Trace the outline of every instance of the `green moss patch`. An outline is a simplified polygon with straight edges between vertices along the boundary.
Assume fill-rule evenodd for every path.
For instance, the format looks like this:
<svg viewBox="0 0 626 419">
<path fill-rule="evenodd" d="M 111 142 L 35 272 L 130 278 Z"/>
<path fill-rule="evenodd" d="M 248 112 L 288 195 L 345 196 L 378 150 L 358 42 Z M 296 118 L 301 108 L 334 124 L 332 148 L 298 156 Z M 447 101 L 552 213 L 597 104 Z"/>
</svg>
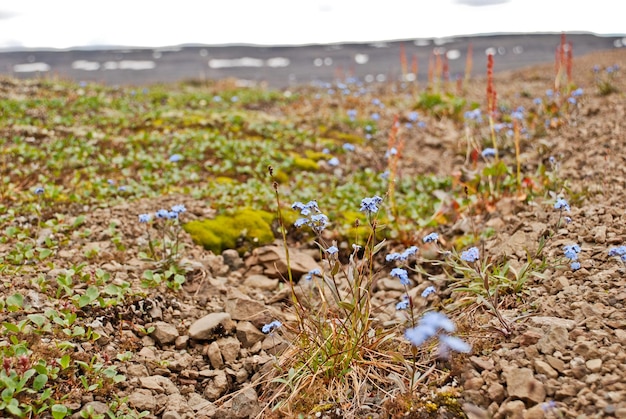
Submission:
<svg viewBox="0 0 626 419">
<path fill-rule="evenodd" d="M 210 250 L 216 254 L 220 254 L 227 249 L 235 249 L 241 254 L 253 248 L 273 242 L 274 236 L 271 226 L 274 217 L 272 213 L 247 208 L 231 214 L 222 214 L 213 219 L 191 221 L 183 226 L 184 230 L 189 233 L 195 243 L 202 245 L 205 249 Z"/>
</svg>

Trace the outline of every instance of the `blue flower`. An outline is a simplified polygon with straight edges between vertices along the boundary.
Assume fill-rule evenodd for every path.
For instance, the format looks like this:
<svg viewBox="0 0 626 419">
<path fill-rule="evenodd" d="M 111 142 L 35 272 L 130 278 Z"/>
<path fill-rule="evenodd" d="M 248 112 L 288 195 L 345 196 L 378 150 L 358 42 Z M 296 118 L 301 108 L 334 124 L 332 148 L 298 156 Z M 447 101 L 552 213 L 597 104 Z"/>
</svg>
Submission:
<svg viewBox="0 0 626 419">
<path fill-rule="evenodd" d="M 479 258 L 479 251 L 477 247 L 473 247 L 461 253 L 461 259 L 464 261 L 471 263 L 476 262 Z"/>
<path fill-rule="evenodd" d="M 299 228 L 309 223 L 309 219 L 307 218 L 299 218 L 294 222 L 294 226 L 297 228 Z"/>
<path fill-rule="evenodd" d="M 378 212 L 378 205 L 382 204 L 383 199 L 376 195 L 375 196 L 362 199 L 361 204 L 360 211 L 363 212 L 370 214 Z"/>
<path fill-rule="evenodd" d="M 408 116 L 409 121 L 410 121 L 414 122 L 418 120 L 419 116 L 418 112 L 413 111 L 409 113 Z"/>
<path fill-rule="evenodd" d="M 178 205 L 174 205 L 171 207 L 171 211 L 179 214 L 182 213 L 186 212 L 186 207 L 182 204 L 176 204 Z"/>
<path fill-rule="evenodd" d="M 439 336 L 440 345 L 439 350 L 440 355 L 446 357 L 450 350 L 461 353 L 469 353 L 471 350 L 471 346 L 460 338 L 443 334 Z"/>
<path fill-rule="evenodd" d="M 622 245 L 623 246 L 615 247 L 609 249 L 608 254 L 610 256 L 625 256 L 626 254 L 626 246 Z"/>
<path fill-rule="evenodd" d="M 578 259 L 578 253 L 580 253 L 581 249 L 579 245 L 575 244 L 570 244 L 572 245 L 567 245 L 563 247 L 564 256 L 569 259 L 573 261 L 579 260 Z"/>
<path fill-rule="evenodd" d="M 111 179 L 109 179 L 108 178 L 107 183 L 112 186 L 115 185 L 115 180 Z"/>
<path fill-rule="evenodd" d="M 580 262 L 576 261 L 574 262 L 572 262 L 570 266 L 573 271 L 576 271 L 580 269 L 581 267 L 581 266 Z"/>
<path fill-rule="evenodd" d="M 425 288 L 421 295 L 424 298 L 428 297 L 431 294 L 436 292 L 434 286 L 427 286 L 429 287 Z"/>
<path fill-rule="evenodd" d="M 438 233 L 434 232 L 429 234 L 423 238 L 423 242 L 426 243 L 436 242 L 438 239 Z"/>
<path fill-rule="evenodd" d="M 576 104 L 577 102 L 576 98 L 574 97 L 569 97 L 568 100 L 569 103 L 572 104 Z"/>
<path fill-rule="evenodd" d="M 406 310 L 409 306 L 409 300 L 407 296 L 405 295 L 403 295 L 402 300 L 396 304 L 396 310 Z"/>
<path fill-rule="evenodd" d="M 169 213 L 170 212 L 164 209 L 158 209 L 160 210 L 156 211 L 156 214 L 155 214 L 157 218 L 168 218 Z"/>
<path fill-rule="evenodd" d="M 375 121 L 379 120 L 380 119 L 380 115 L 378 113 L 375 113 L 371 114 L 371 119 Z"/>
<path fill-rule="evenodd" d="M 128 187 L 124 185 L 120 186 L 119 185 L 118 191 L 121 192 L 126 192 L 128 189 Z"/>
<path fill-rule="evenodd" d="M 312 277 L 315 276 L 320 276 L 322 275 L 320 270 L 316 268 L 312 270 L 311 270 L 306 274 L 304 275 L 304 279 L 307 280 L 312 280 Z"/>
<path fill-rule="evenodd" d="M 330 255 L 334 255 L 338 253 L 338 248 L 335 246 L 333 245 L 326 249 L 326 252 Z"/>
<path fill-rule="evenodd" d="M 140 214 L 138 217 L 140 223 L 148 223 L 152 218 L 151 214 L 146 213 L 144 214 Z"/>
<path fill-rule="evenodd" d="M 37 187 L 33 190 L 34 194 L 38 195 L 42 195 L 44 192 L 44 188 L 42 187 Z"/>
<path fill-rule="evenodd" d="M 554 209 L 561 210 L 568 212 L 570 211 L 570 207 L 567 201 L 563 198 L 558 198 L 554 205 Z"/>
<path fill-rule="evenodd" d="M 169 157 L 169 161 L 173 163 L 176 162 L 177 162 L 183 159 L 183 156 L 180 154 L 174 154 Z"/>
<path fill-rule="evenodd" d="M 346 143 L 342 146 L 345 151 L 349 151 L 350 152 L 355 150 L 355 146 L 352 144 L 350 143 Z"/>
<path fill-rule="evenodd" d="M 277 320 L 275 320 L 271 322 L 267 324 L 266 324 L 262 327 L 262 331 L 264 334 L 268 334 L 281 327 L 282 323 Z"/>
<path fill-rule="evenodd" d="M 339 165 L 340 163 L 339 159 L 335 157 L 334 157 L 327 161 L 327 165 L 335 167 Z"/>
<path fill-rule="evenodd" d="M 410 247 L 404 250 L 401 255 L 401 258 L 404 260 L 408 259 L 411 256 L 415 255 L 419 249 L 417 246 L 410 246 Z"/>
<path fill-rule="evenodd" d="M 350 120 L 354 121 L 357 115 L 357 111 L 355 109 L 351 109 L 347 111 L 347 114 Z"/>
<path fill-rule="evenodd" d="M 534 104 L 536 105 L 540 105 L 542 103 L 542 99 L 540 98 L 535 98 L 533 101 Z"/>
<path fill-rule="evenodd" d="M 481 153 L 484 158 L 495 157 L 496 153 L 495 149 L 493 148 L 485 148 Z"/>
<path fill-rule="evenodd" d="M 427 312 L 419 321 L 417 327 L 410 328 L 405 331 L 405 337 L 415 346 L 420 346 L 429 339 L 435 336 L 442 329 L 450 333 L 454 332 L 456 328 L 453 323 L 445 314 L 437 312 Z"/>
<path fill-rule="evenodd" d="M 178 213 L 173 211 L 169 211 L 167 214 L 167 218 L 170 219 L 178 219 L 179 214 Z"/>
<path fill-rule="evenodd" d="M 406 286 L 409 285 L 409 281 L 408 274 L 406 270 L 401 268 L 394 268 L 393 270 L 392 268 L 390 275 L 399 279 L 401 284 Z"/>
<path fill-rule="evenodd" d="M 426 123 L 423 121 L 419 121 L 417 125 L 419 128 L 423 128 L 426 127 Z"/>
<path fill-rule="evenodd" d="M 581 96 L 583 93 L 584 92 L 582 88 L 578 88 L 572 92 L 571 95 L 573 97 Z"/>
</svg>

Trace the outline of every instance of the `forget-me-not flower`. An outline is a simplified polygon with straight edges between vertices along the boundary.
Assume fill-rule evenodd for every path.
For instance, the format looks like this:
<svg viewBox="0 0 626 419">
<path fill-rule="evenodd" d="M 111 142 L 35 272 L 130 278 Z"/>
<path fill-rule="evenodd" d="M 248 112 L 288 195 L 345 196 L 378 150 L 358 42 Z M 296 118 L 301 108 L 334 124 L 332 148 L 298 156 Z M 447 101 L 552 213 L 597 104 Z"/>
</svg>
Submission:
<svg viewBox="0 0 626 419">
<path fill-rule="evenodd" d="M 169 157 L 169 161 L 173 163 L 177 162 L 183 159 L 183 156 L 180 154 L 174 154 Z"/>
<path fill-rule="evenodd" d="M 427 286 L 429 287 L 425 288 L 421 295 L 424 298 L 428 297 L 431 294 L 436 292 L 434 286 Z"/>
<path fill-rule="evenodd" d="M 561 210 L 563 210 L 567 212 L 570 212 L 570 207 L 568 201 L 563 198 L 558 198 L 554 205 L 554 209 Z"/>
<path fill-rule="evenodd" d="M 361 204 L 360 211 L 370 214 L 378 212 L 378 206 L 382 203 L 383 199 L 376 195 L 372 197 L 362 198 Z"/>
<path fill-rule="evenodd" d="M 401 268 L 394 268 L 393 270 L 392 268 L 390 275 L 399 279 L 401 284 L 406 286 L 409 285 L 409 281 L 408 274 L 406 270 Z"/>
<path fill-rule="evenodd" d="M 266 324 L 262 327 L 262 331 L 264 334 L 268 334 L 272 332 L 282 326 L 281 322 L 277 320 L 275 320 L 271 322 L 267 324 Z"/>
<path fill-rule="evenodd" d="M 496 153 L 495 149 L 493 148 L 485 148 L 482 152 L 481 154 L 484 158 L 495 157 Z"/>
<path fill-rule="evenodd" d="M 479 251 L 477 247 L 471 247 L 471 248 L 461 253 L 461 259 L 464 261 L 471 263 L 476 262 L 479 258 Z"/>
<path fill-rule="evenodd" d="M 327 250 L 326 248 L 326 252 L 330 255 L 334 255 L 338 253 L 338 249 L 337 246 L 331 245 Z"/>
<path fill-rule="evenodd" d="M 151 214 L 146 213 L 144 214 L 140 214 L 138 217 L 140 223 L 148 223 L 152 218 Z"/>
<path fill-rule="evenodd" d="M 434 232 L 429 234 L 423 238 L 423 242 L 426 243 L 436 242 L 438 239 L 438 233 Z"/>
</svg>

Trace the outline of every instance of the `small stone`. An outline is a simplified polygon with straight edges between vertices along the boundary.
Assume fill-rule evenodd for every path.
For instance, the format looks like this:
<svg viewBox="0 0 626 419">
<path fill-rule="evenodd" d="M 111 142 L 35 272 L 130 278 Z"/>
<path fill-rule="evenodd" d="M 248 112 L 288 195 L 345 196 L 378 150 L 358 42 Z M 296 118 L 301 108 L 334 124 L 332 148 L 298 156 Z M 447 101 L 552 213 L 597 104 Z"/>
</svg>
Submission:
<svg viewBox="0 0 626 419">
<path fill-rule="evenodd" d="M 145 389 L 153 390 L 158 393 L 164 393 L 169 395 L 179 393 L 179 390 L 173 382 L 169 378 L 159 375 L 155 375 L 147 377 L 140 377 L 139 379 L 141 386 Z"/>
<path fill-rule="evenodd" d="M 192 339 L 199 340 L 207 340 L 214 339 L 218 337 L 230 334 L 235 328 L 235 324 L 232 320 L 230 314 L 226 313 L 211 313 L 194 322 L 189 329 L 189 335 Z"/>
<path fill-rule="evenodd" d="M 213 378 L 206 386 L 204 392 L 204 397 L 211 401 L 217 400 L 221 395 L 225 393 L 228 388 L 228 382 L 226 374 L 223 370 L 214 371 Z"/>
<path fill-rule="evenodd" d="M 596 373 L 601 371 L 602 364 L 602 360 L 597 358 L 586 361 L 585 365 L 589 371 L 594 372 Z"/>
<path fill-rule="evenodd" d="M 157 404 L 157 400 L 152 394 L 150 390 L 146 389 L 138 389 L 131 393 L 128 397 L 128 401 L 131 406 L 140 411 L 145 410 L 150 412 L 155 411 Z"/>
<path fill-rule="evenodd" d="M 539 403 L 544 401 L 546 394 L 543 383 L 534 378 L 532 369 L 526 368 L 516 368 L 512 367 L 507 369 L 503 373 L 506 381 L 508 396 L 535 403 Z"/>
<path fill-rule="evenodd" d="M 503 386 L 498 382 L 494 382 L 489 385 L 489 386 L 487 390 L 487 394 L 490 400 L 491 400 L 497 403 L 501 403 L 504 400 L 505 396 L 504 386 Z"/>
<path fill-rule="evenodd" d="M 561 326 L 568 330 L 573 330 L 577 323 L 573 320 L 565 319 L 556 317 L 544 316 L 536 316 L 534 317 L 530 317 L 530 322 L 540 327 L 543 326 Z"/>
<path fill-rule="evenodd" d="M 201 412 L 207 416 L 212 416 L 211 412 L 216 410 L 215 405 L 209 401 L 205 399 L 200 395 L 196 393 L 192 393 L 189 397 L 188 402 L 189 407 L 196 412 Z"/>
<path fill-rule="evenodd" d="M 503 404 L 499 409 L 498 414 L 501 414 L 508 419 L 523 419 L 524 417 L 525 406 L 523 401 L 519 400 L 512 400 L 514 401 L 509 401 Z"/>
<path fill-rule="evenodd" d="M 244 266 L 244 261 L 239 255 L 238 251 L 234 249 L 227 249 L 222 252 L 222 255 L 224 264 L 228 266 L 233 271 L 238 269 Z"/>
<path fill-rule="evenodd" d="M 224 362 L 221 354 L 219 346 L 216 342 L 212 342 L 207 348 L 207 355 L 209 359 L 211 365 L 215 370 L 220 369 L 224 366 Z"/>
<path fill-rule="evenodd" d="M 234 290 L 231 290 L 225 303 L 225 311 L 230 314 L 231 318 L 234 320 L 240 320 L 249 321 L 256 325 L 261 325 L 269 323 L 273 320 L 273 315 L 265 305 L 264 303 L 253 299 L 242 293 Z"/>
<path fill-rule="evenodd" d="M 535 371 L 540 374 L 543 374 L 550 378 L 557 378 L 558 376 L 558 372 L 554 369 L 546 362 L 537 359 L 534 362 Z"/>
<path fill-rule="evenodd" d="M 231 364 L 236 361 L 239 355 L 241 344 L 237 338 L 233 337 L 226 337 L 228 338 L 223 338 L 217 341 L 222 357 L 225 363 Z"/>
<path fill-rule="evenodd" d="M 484 383 L 484 381 L 482 377 L 475 377 L 469 379 L 465 381 L 463 385 L 464 389 L 469 390 L 479 390 L 482 386 Z"/>
<path fill-rule="evenodd" d="M 153 324 L 155 328 L 151 335 L 153 337 L 162 345 L 166 345 L 174 342 L 179 335 L 178 331 L 176 327 L 168 323 L 164 322 L 157 322 Z"/>
<path fill-rule="evenodd" d="M 532 407 L 525 412 L 523 418 L 526 419 L 544 419 L 546 415 L 545 408 L 542 402 L 542 404 L 538 404 Z"/>
<path fill-rule="evenodd" d="M 251 418 L 256 416 L 260 410 L 257 393 L 252 387 L 247 387 L 236 395 L 232 400 L 232 407 L 231 407 L 233 415 L 237 418 Z"/>
<path fill-rule="evenodd" d="M 277 278 L 273 279 L 261 274 L 251 275 L 247 277 L 244 281 L 244 285 L 248 287 L 253 288 L 271 291 L 276 289 L 278 287 L 279 281 Z"/>
<path fill-rule="evenodd" d="M 493 360 L 489 359 L 484 359 L 477 356 L 470 356 L 470 361 L 474 367 L 480 371 L 486 370 L 489 371 L 493 370 L 495 366 Z"/>
<path fill-rule="evenodd" d="M 176 339 L 174 344 L 176 349 L 179 350 L 187 348 L 188 343 L 190 338 L 188 335 L 182 335 L 184 336 L 180 336 Z"/>
<path fill-rule="evenodd" d="M 240 341 L 243 348 L 249 348 L 253 346 L 264 339 L 265 335 L 257 328 L 250 322 L 245 321 L 241 321 L 237 323 L 236 331 L 236 335 L 238 340 Z"/>
<path fill-rule="evenodd" d="M 161 419 L 181 419 L 181 416 L 178 412 L 170 410 L 163 413 L 161 417 L 163 418 Z"/>
<path fill-rule="evenodd" d="M 566 365 L 565 362 L 560 359 L 559 359 L 554 356 L 550 355 L 546 355 L 546 360 L 550 366 L 556 370 L 561 373 L 566 369 Z"/>
</svg>

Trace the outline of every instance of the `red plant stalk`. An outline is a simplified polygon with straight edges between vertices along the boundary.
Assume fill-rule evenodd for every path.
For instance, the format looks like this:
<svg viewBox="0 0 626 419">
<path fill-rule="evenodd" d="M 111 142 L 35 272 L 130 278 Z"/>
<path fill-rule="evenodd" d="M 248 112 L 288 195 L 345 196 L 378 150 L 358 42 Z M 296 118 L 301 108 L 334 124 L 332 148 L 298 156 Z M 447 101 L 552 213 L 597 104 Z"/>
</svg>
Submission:
<svg viewBox="0 0 626 419">
<path fill-rule="evenodd" d="M 447 56 L 448 55 L 444 55 L 442 60 L 442 64 L 443 78 L 445 82 L 449 82 L 449 62 Z"/>
<path fill-rule="evenodd" d="M 428 75 L 428 82 L 429 86 L 432 86 L 433 82 L 434 74 L 434 64 L 435 66 L 434 59 L 434 50 L 433 53 L 429 56 Z"/>
<path fill-rule="evenodd" d="M 468 47 L 466 60 L 465 67 L 465 74 L 464 76 L 466 85 L 468 83 L 471 76 L 472 69 L 473 63 L 473 48 L 472 43 L 469 43 Z"/>
<path fill-rule="evenodd" d="M 416 54 L 413 54 L 412 57 L 411 73 L 415 75 L 415 82 L 417 85 L 418 79 L 418 58 Z"/>
<path fill-rule="evenodd" d="M 566 66 L 566 69 L 568 84 L 571 85 L 572 81 L 573 56 L 573 47 L 571 42 L 568 42 Z"/>
<path fill-rule="evenodd" d="M 494 59 L 493 54 L 489 54 L 487 60 L 487 88 L 486 90 L 488 115 L 490 127 L 492 141 L 492 145 L 494 149 L 495 153 L 495 159 L 498 160 L 498 151 L 495 132 L 494 121 L 495 112 L 497 95 L 494 86 L 493 81 Z"/>
<path fill-rule="evenodd" d="M 441 55 L 438 51 L 435 54 L 435 83 L 437 87 L 441 84 L 442 76 L 442 62 Z"/>
<path fill-rule="evenodd" d="M 516 118 L 513 122 L 514 124 L 514 137 L 516 157 L 516 174 L 518 194 L 521 190 L 521 185 L 522 181 L 521 176 L 521 163 L 520 140 L 520 126 L 519 122 Z"/>
<path fill-rule="evenodd" d="M 404 80 L 406 79 L 407 71 L 408 73 L 407 58 L 405 48 L 403 43 L 401 43 L 400 46 L 400 60 L 401 68 L 403 79 Z"/>
</svg>

